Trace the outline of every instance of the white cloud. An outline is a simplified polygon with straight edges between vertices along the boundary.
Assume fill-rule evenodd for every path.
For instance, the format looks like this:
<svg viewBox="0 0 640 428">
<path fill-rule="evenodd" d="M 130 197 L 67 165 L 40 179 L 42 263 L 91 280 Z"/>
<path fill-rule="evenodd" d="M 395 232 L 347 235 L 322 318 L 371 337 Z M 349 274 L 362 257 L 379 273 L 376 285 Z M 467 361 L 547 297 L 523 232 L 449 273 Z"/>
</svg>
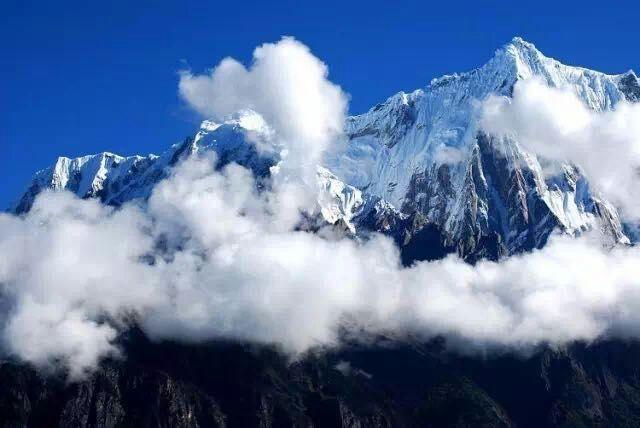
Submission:
<svg viewBox="0 0 640 428">
<path fill-rule="evenodd" d="M 558 89 L 549 87 L 539 80 L 532 79 L 517 82 L 512 99 L 494 96 L 483 102 L 480 126 L 490 134 L 512 137 L 527 150 L 549 160 L 573 162 L 582 168 L 591 184 L 619 207 L 623 215 L 629 220 L 636 221 L 640 219 L 640 105 L 620 102 L 613 111 L 597 112 L 588 109 L 570 88 Z"/>
<path fill-rule="evenodd" d="M 38 198 L 32 211 L 24 217 L 0 216 L 0 280 L 12 304 L 2 333 L 8 350 L 33 363 L 46 365 L 58 360 L 67 364 L 76 378 L 95 365 L 101 357 L 117 351 L 112 342 L 132 318 L 153 338 L 194 342 L 217 338 L 281 344 L 289 352 L 301 352 L 318 345 L 336 345 L 338 326 L 353 322 L 371 332 L 414 333 L 426 338 L 442 334 L 467 347 L 530 347 L 541 343 L 562 344 L 576 339 L 593 340 L 606 334 L 638 336 L 640 324 L 639 249 L 620 248 L 609 251 L 587 238 L 554 237 L 544 249 L 497 263 L 484 261 L 472 266 L 455 257 L 402 268 L 394 242 L 381 235 L 363 243 L 348 239 L 334 240 L 280 226 L 268 200 L 273 196 L 257 192 L 249 172 L 236 164 L 215 172 L 210 159 L 194 159 L 186 162 L 155 190 L 145 211 L 128 205 L 117 211 L 99 206 L 98 202 L 78 200 L 65 193 L 47 193 Z M 166 237 L 167 251 L 159 251 L 156 244 Z M 142 256 L 154 254 L 154 264 Z"/>
<path fill-rule="evenodd" d="M 73 376 L 77 376 L 86 366 L 93 366 L 100 357 L 115 350 L 110 343 L 115 338 L 117 326 L 100 323 L 99 318 L 106 313 L 118 318 L 128 312 L 137 312 L 146 306 L 154 304 L 153 272 L 137 258 L 152 246 L 153 237 L 142 231 L 148 224 L 149 218 L 131 205 L 118 212 L 101 206 L 97 201 L 81 201 L 67 193 L 44 193 L 38 197 L 30 213 L 24 219 L 5 214 L 0 215 L 0 282 L 9 309 L 3 335 L 8 348 L 29 361 L 40 364 L 60 358 L 67 362 Z"/>
<path fill-rule="evenodd" d="M 180 95 L 194 110 L 206 117 L 222 119 L 243 109 L 251 109 L 260 114 L 277 132 L 277 143 L 285 146 L 291 161 L 288 165 L 308 169 L 315 166 L 332 141 L 342 133 L 347 105 L 347 97 L 338 86 L 329 81 L 327 66 L 310 52 L 308 47 L 290 37 L 286 37 L 275 43 L 265 43 L 254 50 L 252 64 L 247 68 L 233 58 L 225 58 L 207 74 L 195 75 L 188 71 L 182 71 L 179 86 Z"/>
</svg>

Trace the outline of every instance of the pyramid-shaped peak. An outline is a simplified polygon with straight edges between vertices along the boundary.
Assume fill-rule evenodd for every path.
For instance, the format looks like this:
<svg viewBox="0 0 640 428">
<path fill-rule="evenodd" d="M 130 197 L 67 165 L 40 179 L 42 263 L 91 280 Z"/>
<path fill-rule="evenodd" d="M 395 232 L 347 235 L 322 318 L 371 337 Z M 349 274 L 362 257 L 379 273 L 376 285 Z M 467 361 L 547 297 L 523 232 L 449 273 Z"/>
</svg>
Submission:
<svg viewBox="0 0 640 428">
<path fill-rule="evenodd" d="M 525 40 L 521 37 L 520 36 L 516 36 L 511 39 L 511 41 L 506 45 L 512 45 L 521 48 L 531 49 L 535 49 L 537 50 L 534 44 L 530 42 Z"/>
<path fill-rule="evenodd" d="M 506 73 L 518 79 L 531 77 L 533 75 L 548 76 L 547 69 L 555 67 L 557 61 L 551 58 L 546 57 L 543 53 L 539 51 L 533 43 L 525 40 L 521 37 L 514 37 L 500 48 L 496 50 L 494 57 L 482 68 L 491 73 L 495 73 L 497 68 L 500 74 Z"/>
<path fill-rule="evenodd" d="M 529 42 L 518 36 L 516 36 L 503 46 L 501 50 L 512 56 L 545 57 L 536 47 L 533 43 Z"/>
</svg>

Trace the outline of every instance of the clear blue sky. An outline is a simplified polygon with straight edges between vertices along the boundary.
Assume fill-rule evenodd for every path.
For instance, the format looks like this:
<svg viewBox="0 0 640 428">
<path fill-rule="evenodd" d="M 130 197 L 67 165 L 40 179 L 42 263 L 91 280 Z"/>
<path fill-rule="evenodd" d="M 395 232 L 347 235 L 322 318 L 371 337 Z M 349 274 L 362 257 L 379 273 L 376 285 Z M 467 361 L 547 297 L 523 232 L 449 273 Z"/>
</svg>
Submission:
<svg viewBox="0 0 640 428">
<path fill-rule="evenodd" d="M 21 193 L 34 171 L 50 165 L 58 155 L 77 156 L 106 150 L 125 155 L 161 151 L 195 131 L 198 121 L 177 98 L 177 71 L 186 66 L 199 73 L 229 55 L 247 63 L 255 46 L 290 34 L 311 47 L 312 51 L 329 65 L 331 78 L 351 94 L 351 113 L 360 112 L 400 90 L 411 90 L 426 85 L 434 76 L 479 67 L 496 49 L 517 34 L 534 43 L 546 54 L 567 63 L 615 73 L 638 67 L 639 6 L 588 7 L 589 2 L 489 2 L 444 1 L 432 2 L 351 1 L 329 2 L 175 1 L 47 1 L 3 0 L 0 10 L 0 207 L 5 207 Z"/>
</svg>

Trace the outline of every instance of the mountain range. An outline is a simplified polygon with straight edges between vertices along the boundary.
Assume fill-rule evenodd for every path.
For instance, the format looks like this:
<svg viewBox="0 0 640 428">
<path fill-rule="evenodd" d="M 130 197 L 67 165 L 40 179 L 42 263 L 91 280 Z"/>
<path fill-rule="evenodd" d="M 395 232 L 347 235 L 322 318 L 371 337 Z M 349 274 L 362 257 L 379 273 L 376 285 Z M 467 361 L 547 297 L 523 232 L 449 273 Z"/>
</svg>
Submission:
<svg viewBox="0 0 640 428">
<path fill-rule="evenodd" d="M 0 413 L 8 426 L 41 426 L 52 419 L 62 426 L 504 426 L 637 426 L 640 422 L 640 345 L 607 341 L 590 347 L 578 343 L 564 349 L 542 348 L 526 356 L 508 353 L 486 359 L 450 354 L 439 340 L 427 344 L 382 337 L 370 349 L 357 345 L 318 356 L 312 355 L 291 365 L 273 349 L 239 344 L 182 345 L 169 343 L 149 343 L 141 332 L 133 331 L 122 339 L 128 359 L 108 361 L 88 380 L 68 385 L 60 378 L 42 374 L 18 362 L 0 362 Z M 592 189 L 578 164 L 558 163 L 554 177 L 544 173 L 545 160 L 523 149 L 518 141 L 498 138 L 479 129 L 477 103 L 491 95 L 512 97 L 516 82 L 537 77 L 554 88 L 571 88 L 587 107 L 595 112 L 612 111 L 620 101 L 640 102 L 640 80 L 633 71 L 614 75 L 563 64 L 542 54 L 534 45 L 517 37 L 498 49 L 488 62 L 475 70 L 433 79 L 427 86 L 410 93 L 399 92 L 366 112 L 346 119 L 344 150 L 329 155 L 317 169 L 317 208 L 312 217 L 351 236 L 364 237 L 375 231 L 391 236 L 399 245 L 403 263 L 438 259 L 452 252 L 472 263 L 485 258 L 495 260 L 543 247 L 552 233 L 576 235 L 597 229 L 611 245 L 633 245 L 635 237 L 613 203 Z M 259 153 L 248 136 L 266 132 L 258 114 L 245 110 L 224 121 L 205 120 L 195 134 L 158 155 L 124 157 L 108 152 L 76 158 L 59 157 L 53 165 L 37 173 L 10 211 L 20 215 L 30 210 L 37 195 L 46 190 L 64 190 L 114 206 L 149 197 L 155 185 L 170 174 L 172 168 L 193 154 L 215 152 L 220 165 L 234 161 L 251 169 L 258 176 L 267 176 L 278 155 Z"/>
<path fill-rule="evenodd" d="M 640 101 L 640 81 L 633 71 L 617 75 L 609 75 L 579 67 L 568 66 L 545 56 L 531 44 L 517 37 L 496 51 L 487 64 L 472 71 L 433 79 L 428 86 L 408 94 L 401 91 L 361 115 L 348 117 L 345 131 L 348 139 L 346 150 L 328 158 L 318 170 L 318 209 L 328 223 L 343 222 L 352 233 L 377 231 L 394 235 L 402 248 L 412 248 L 412 259 L 430 258 L 413 250 L 421 236 L 427 232 L 442 251 L 455 252 L 469 261 L 485 257 L 494 259 L 543 246 L 550 234 L 556 230 L 573 235 L 595 228 L 600 230 L 614 243 L 627 244 L 632 241 L 614 205 L 603 196 L 593 192 L 578 166 L 568 163 L 558 165 L 556 177 L 545 176 L 539 158 L 521 148 L 517 141 L 497 139 L 478 130 L 476 104 L 491 94 L 510 96 L 517 81 L 538 76 L 551 87 L 572 87 L 585 105 L 595 111 L 612 110 L 621 100 Z M 104 203 L 117 206 L 131 200 L 148 197 L 155 184 L 167 176 L 172 166 L 194 153 L 216 152 L 221 163 L 236 162 L 249 167 L 258 175 L 265 175 L 277 160 L 260 155 L 247 139 L 247 132 L 264 132 L 263 125 L 255 113 L 247 110 L 221 123 L 205 120 L 195 135 L 157 155 L 123 157 L 109 152 L 75 158 L 60 157 L 52 166 L 36 173 L 30 185 L 12 209 L 19 214 L 28 211 L 36 196 L 45 189 L 68 190 L 83 198 L 98 198 Z"/>
</svg>

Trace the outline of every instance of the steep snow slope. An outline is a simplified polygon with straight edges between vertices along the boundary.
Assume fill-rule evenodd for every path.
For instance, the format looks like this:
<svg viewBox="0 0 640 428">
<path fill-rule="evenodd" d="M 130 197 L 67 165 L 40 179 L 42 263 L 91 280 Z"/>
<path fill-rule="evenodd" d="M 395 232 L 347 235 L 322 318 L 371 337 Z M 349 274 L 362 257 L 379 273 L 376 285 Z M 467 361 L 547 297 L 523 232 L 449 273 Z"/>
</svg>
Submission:
<svg viewBox="0 0 640 428">
<path fill-rule="evenodd" d="M 29 187 L 12 210 L 19 213 L 28 211 L 37 195 L 45 189 L 58 190 L 68 190 L 83 198 L 92 197 L 98 197 L 105 201 L 111 200 L 131 186 L 133 182 L 138 182 L 151 171 L 161 161 L 158 156 L 152 155 L 145 157 L 138 156 L 124 157 L 107 152 L 73 159 L 65 157 L 59 157 L 53 166 L 37 172 Z"/>
</svg>

